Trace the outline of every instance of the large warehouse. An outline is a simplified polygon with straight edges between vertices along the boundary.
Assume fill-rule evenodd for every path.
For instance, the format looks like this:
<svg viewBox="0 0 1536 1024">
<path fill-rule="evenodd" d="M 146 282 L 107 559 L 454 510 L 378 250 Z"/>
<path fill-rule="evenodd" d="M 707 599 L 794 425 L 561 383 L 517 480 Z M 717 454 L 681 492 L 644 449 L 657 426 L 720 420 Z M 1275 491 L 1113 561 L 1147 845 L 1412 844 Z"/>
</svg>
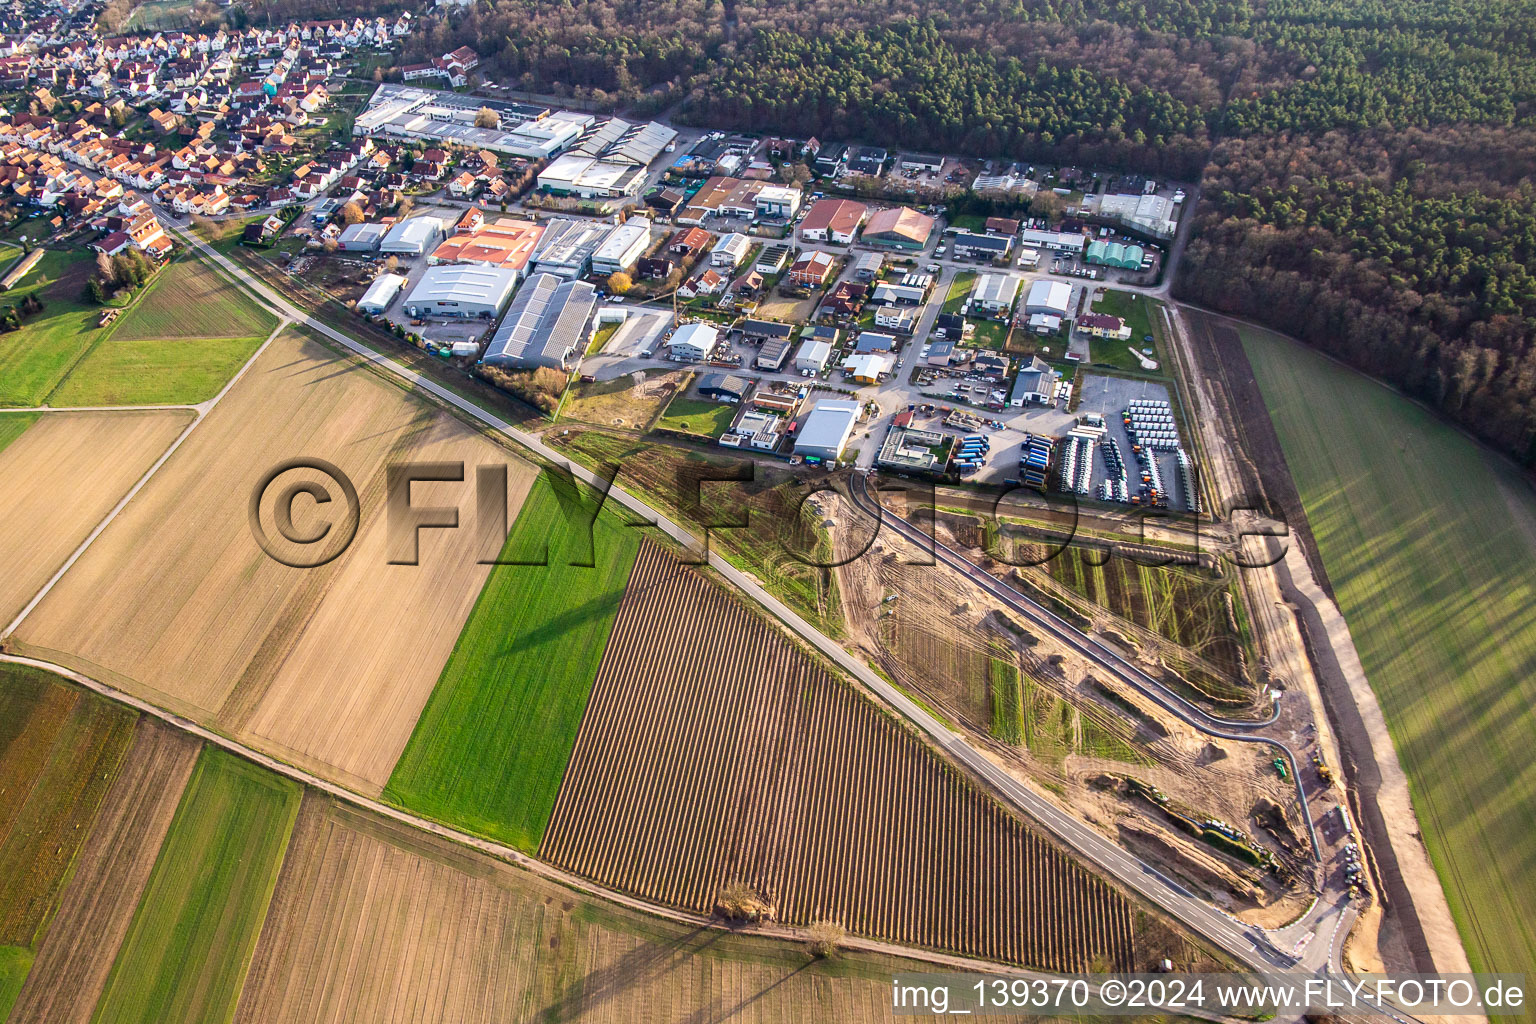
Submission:
<svg viewBox="0 0 1536 1024">
<path fill-rule="evenodd" d="M 375 278 L 357 302 L 358 310 L 366 314 L 376 315 L 384 313 L 406 283 L 407 279 L 401 275 L 386 273 Z"/>
<path fill-rule="evenodd" d="M 794 452 L 813 459 L 836 461 L 853 433 L 859 416 L 860 402 L 848 400 L 824 400 L 817 403 L 806 416 L 794 443 Z"/>
<path fill-rule="evenodd" d="M 651 222 L 643 218 L 634 218 L 615 228 L 595 251 L 592 257 L 592 268 L 595 273 L 609 274 L 630 269 L 651 244 Z"/>
<path fill-rule="evenodd" d="M 880 210 L 869 216 L 862 235 L 863 241 L 870 244 L 885 245 L 908 250 L 923 249 L 936 224 L 933 217 L 905 207 L 895 207 Z"/>
<path fill-rule="evenodd" d="M 1063 317 L 1067 317 L 1071 295 L 1071 286 L 1063 282 L 1042 280 L 1037 280 L 1032 284 L 1026 297 L 1025 312 L 1029 314 L 1042 314 Z"/>
<path fill-rule="evenodd" d="M 564 371 L 569 370 L 586 337 L 586 328 L 597 300 L 593 285 L 580 281 L 562 281 L 551 274 L 535 274 L 523 286 L 489 343 L 482 362 L 491 365 L 518 368 L 550 367 Z"/>
<path fill-rule="evenodd" d="M 379 243 L 379 252 L 410 255 L 422 255 L 437 248 L 444 239 L 443 223 L 437 218 L 430 216 L 420 216 L 401 221 L 390 228 Z"/>
<path fill-rule="evenodd" d="M 410 316 L 427 317 L 489 318 L 496 316 L 506 307 L 518 280 L 518 273 L 514 270 L 472 265 L 447 265 L 428 268 L 405 300 L 405 309 Z"/>
</svg>

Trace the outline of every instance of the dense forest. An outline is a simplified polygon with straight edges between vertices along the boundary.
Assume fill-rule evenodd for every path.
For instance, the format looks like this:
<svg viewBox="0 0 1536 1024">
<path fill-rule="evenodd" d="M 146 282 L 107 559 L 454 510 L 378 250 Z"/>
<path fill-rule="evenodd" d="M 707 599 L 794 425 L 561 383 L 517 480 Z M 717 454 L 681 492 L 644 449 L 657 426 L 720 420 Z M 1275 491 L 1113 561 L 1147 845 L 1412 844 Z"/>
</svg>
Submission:
<svg viewBox="0 0 1536 1024">
<path fill-rule="evenodd" d="M 407 57 L 422 58 L 467 42 L 500 79 L 536 92 L 571 94 L 702 125 L 794 133 L 980 156 L 1101 164 L 1202 182 L 1196 233 L 1175 286 L 1180 296 L 1257 319 L 1299 336 L 1427 400 L 1528 464 L 1536 464 L 1536 59 L 1536 0 L 881 0 L 483 0 L 412 38 Z"/>
</svg>

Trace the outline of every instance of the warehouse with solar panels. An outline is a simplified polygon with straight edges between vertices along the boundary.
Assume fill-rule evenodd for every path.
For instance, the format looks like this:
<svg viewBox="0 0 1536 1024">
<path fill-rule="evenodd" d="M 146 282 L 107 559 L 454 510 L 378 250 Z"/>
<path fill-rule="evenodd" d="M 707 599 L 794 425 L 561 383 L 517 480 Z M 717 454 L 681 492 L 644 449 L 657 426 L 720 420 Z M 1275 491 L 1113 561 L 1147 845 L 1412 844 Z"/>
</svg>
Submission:
<svg viewBox="0 0 1536 1024">
<path fill-rule="evenodd" d="M 492 337 L 481 361 L 488 365 L 521 369 L 548 367 L 564 371 L 569 369 L 585 341 L 587 326 L 596 303 L 596 290 L 584 281 L 564 281 L 550 274 L 536 274 L 527 280 Z"/>
</svg>

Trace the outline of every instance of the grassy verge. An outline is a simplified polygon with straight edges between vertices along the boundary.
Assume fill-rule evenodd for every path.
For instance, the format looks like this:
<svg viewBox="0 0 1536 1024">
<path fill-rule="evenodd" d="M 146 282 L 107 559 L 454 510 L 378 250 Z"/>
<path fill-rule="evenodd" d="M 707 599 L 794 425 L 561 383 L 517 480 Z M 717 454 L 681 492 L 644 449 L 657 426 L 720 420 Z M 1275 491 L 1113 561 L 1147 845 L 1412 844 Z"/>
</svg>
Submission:
<svg viewBox="0 0 1536 1024">
<path fill-rule="evenodd" d="M 1243 330 L 1242 337 L 1330 579 L 1406 772 L 1423 834 L 1475 970 L 1536 973 L 1536 889 L 1530 878 L 1536 798 L 1530 752 L 1536 729 L 1536 572 L 1536 497 L 1518 472 L 1417 406 L 1311 350 L 1258 330 Z"/>
<path fill-rule="evenodd" d="M 970 296 L 978 275 L 969 271 L 958 273 L 952 281 L 948 289 L 941 312 L 958 314 Z"/>
<path fill-rule="evenodd" d="M 227 1021 L 232 1017 L 272 894 L 301 797 L 301 787 L 214 747 L 202 753 L 171 825 L 93 1017 L 93 1024 L 174 1021 Z"/>
<path fill-rule="evenodd" d="M 613 622 L 638 549 L 639 534 L 611 515 L 601 513 L 592 524 L 589 547 L 585 527 L 594 510 L 589 496 L 562 495 L 546 474 L 534 485 L 503 548 L 502 560 L 546 564 L 502 564 L 494 568 L 384 793 L 387 800 L 535 853 L 547 826 Z"/>
</svg>

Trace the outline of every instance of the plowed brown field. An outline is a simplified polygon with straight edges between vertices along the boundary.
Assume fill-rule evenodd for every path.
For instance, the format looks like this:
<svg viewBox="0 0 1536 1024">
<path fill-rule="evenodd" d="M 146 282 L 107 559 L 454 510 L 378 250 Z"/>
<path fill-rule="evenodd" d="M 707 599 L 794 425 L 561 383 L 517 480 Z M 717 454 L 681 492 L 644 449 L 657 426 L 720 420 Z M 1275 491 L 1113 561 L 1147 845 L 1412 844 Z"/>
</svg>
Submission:
<svg viewBox="0 0 1536 1024">
<path fill-rule="evenodd" d="M 134 739 L 80 855 L 72 877 L 10 1017 L 9 1024 L 88 1024 L 195 762 L 201 743 L 148 717 L 141 719 Z"/>
<path fill-rule="evenodd" d="M 510 522 L 535 474 L 529 467 L 448 414 L 413 399 L 352 362 L 291 333 L 274 341 L 243 378 L 15 632 L 20 646 L 233 734 L 296 764 L 373 794 L 379 792 L 407 739 L 488 574 L 475 531 L 474 466 L 496 462 L 508 465 Z M 284 460 L 302 456 L 325 458 L 351 477 L 360 497 L 361 523 L 355 542 L 339 558 L 319 568 L 289 568 L 261 551 L 248 520 L 248 500 L 265 472 Z M 466 462 L 465 482 L 418 484 L 412 489 L 417 507 L 463 504 L 459 530 L 421 530 L 419 565 L 390 565 L 386 556 L 385 465 L 417 460 Z M 315 503 L 295 503 L 295 523 Z"/>
<path fill-rule="evenodd" d="M 860 1024 L 889 1020 L 890 972 L 915 966 L 888 958 L 847 955 L 832 965 L 815 965 L 797 948 L 673 923 L 618 910 L 469 851 L 313 795 L 306 798 L 237 1012 L 236 1024 L 394 1024 L 407 1021 L 502 1022 L 573 1022 L 731 1021 L 746 1024 L 780 1024 L 785 1021 Z"/>
<path fill-rule="evenodd" d="M 0 565 L 0 629 L 20 611 L 191 420 L 192 413 L 170 411 L 46 413 L 0 452 Z"/>
<path fill-rule="evenodd" d="M 646 544 L 635 567 L 541 853 L 547 860 L 627 892 L 697 911 L 709 911 L 726 884 L 744 883 L 776 905 L 780 919 L 803 924 L 829 918 L 867 936 L 1054 970 L 1125 968 L 1137 963 L 1134 905 L 985 796 L 917 739 L 725 592 L 654 545 Z"/>
</svg>

